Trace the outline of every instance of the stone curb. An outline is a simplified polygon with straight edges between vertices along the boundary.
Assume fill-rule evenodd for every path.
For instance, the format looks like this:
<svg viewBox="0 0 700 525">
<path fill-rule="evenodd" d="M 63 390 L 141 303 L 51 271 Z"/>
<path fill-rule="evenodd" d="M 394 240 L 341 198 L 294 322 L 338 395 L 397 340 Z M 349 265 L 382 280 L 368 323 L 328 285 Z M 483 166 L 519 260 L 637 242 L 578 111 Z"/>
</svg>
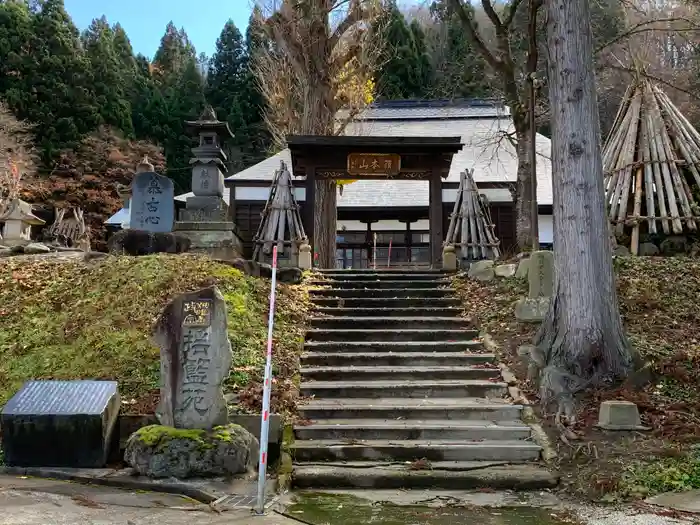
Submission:
<svg viewBox="0 0 700 525">
<path fill-rule="evenodd" d="M 508 386 L 508 393 L 515 403 L 523 405 L 522 420 L 532 429 L 533 439 L 542 449 L 541 455 L 543 460 L 548 466 L 552 466 L 558 455 L 549 438 L 539 422 L 539 420 L 532 407 L 529 401 L 517 385 L 518 383 L 517 377 L 509 369 L 506 365 L 499 363 L 503 380 Z M 482 337 L 485 349 L 490 353 L 499 356 L 499 346 L 495 341 L 488 333 L 484 333 Z"/>
<path fill-rule="evenodd" d="M 0 475 L 22 476 L 76 482 L 91 485 L 95 485 L 125 489 L 164 493 L 185 496 L 204 504 L 211 504 L 220 498 L 201 489 L 183 483 L 143 481 L 137 478 L 98 476 L 82 473 L 73 473 L 58 469 L 35 467 L 24 468 L 20 467 L 0 467 Z"/>
</svg>

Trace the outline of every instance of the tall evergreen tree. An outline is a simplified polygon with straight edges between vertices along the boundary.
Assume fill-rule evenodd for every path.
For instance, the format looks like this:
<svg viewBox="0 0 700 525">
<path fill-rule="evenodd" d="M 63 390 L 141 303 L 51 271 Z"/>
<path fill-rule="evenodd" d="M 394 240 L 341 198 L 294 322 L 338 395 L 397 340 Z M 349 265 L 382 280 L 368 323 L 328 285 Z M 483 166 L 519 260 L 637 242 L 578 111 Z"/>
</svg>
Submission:
<svg viewBox="0 0 700 525">
<path fill-rule="evenodd" d="M 32 70 L 33 61 L 29 55 L 33 29 L 33 16 L 27 3 L 22 0 L 7 0 L 0 3 L 0 93 L 12 110 L 18 113 L 26 114 L 27 110 L 26 105 L 28 101 L 26 90 L 26 75 Z"/>
<path fill-rule="evenodd" d="M 476 51 L 464 31 L 456 15 L 446 4 L 445 0 L 436 0 L 431 5 L 430 10 L 433 22 L 428 32 L 429 44 L 433 51 L 434 63 L 434 75 L 431 81 L 430 97 L 447 99 L 460 98 L 481 98 L 491 95 L 491 90 L 489 80 L 487 76 L 487 67 L 482 55 Z M 473 7 L 469 5 L 464 8 L 473 11 Z"/>
<path fill-rule="evenodd" d="M 133 81 L 125 69 L 123 62 L 125 57 L 118 55 L 115 44 L 115 34 L 104 16 L 99 19 L 94 19 L 89 27 L 82 35 L 83 46 L 90 65 L 91 79 L 102 122 L 121 130 L 127 135 L 133 135 L 133 127 L 131 113 L 131 107 L 126 95 L 126 89 L 127 81 Z"/>
<path fill-rule="evenodd" d="M 388 99 L 398 99 L 422 97 L 426 88 L 425 79 L 425 72 L 428 68 L 425 40 L 418 25 L 414 30 L 408 25 L 395 0 L 387 0 L 383 15 L 377 20 L 377 28 L 383 41 L 383 46 L 380 56 L 380 69 L 377 80 L 377 89 L 380 97 Z"/>
<path fill-rule="evenodd" d="M 48 157 L 60 148 L 75 146 L 83 136 L 96 128 L 101 120 L 90 81 L 89 69 L 90 65 L 81 45 L 78 31 L 65 9 L 63 0 L 43 0 L 33 18 L 30 53 L 33 64 L 32 70 L 25 71 L 26 100 L 18 116 L 39 124 L 36 129 L 37 142 Z"/>
<path fill-rule="evenodd" d="M 263 126 L 262 109 L 262 97 L 251 69 L 252 52 L 255 46 L 255 20 L 251 19 L 245 42 L 240 32 L 231 19 L 226 23 L 217 42 L 216 51 L 211 61 L 207 81 L 207 100 L 215 109 L 219 118 L 228 122 L 235 135 L 234 139 L 228 148 L 229 158 L 229 170 L 233 172 L 239 171 L 264 159 L 266 152 L 266 139 L 261 133 Z"/>
<path fill-rule="evenodd" d="M 173 85 L 177 80 L 187 66 L 190 60 L 196 59 L 196 52 L 189 40 L 184 29 L 178 30 L 172 21 L 167 24 L 165 33 L 161 40 L 160 45 L 154 57 L 153 64 L 158 77 L 166 83 Z"/>
</svg>

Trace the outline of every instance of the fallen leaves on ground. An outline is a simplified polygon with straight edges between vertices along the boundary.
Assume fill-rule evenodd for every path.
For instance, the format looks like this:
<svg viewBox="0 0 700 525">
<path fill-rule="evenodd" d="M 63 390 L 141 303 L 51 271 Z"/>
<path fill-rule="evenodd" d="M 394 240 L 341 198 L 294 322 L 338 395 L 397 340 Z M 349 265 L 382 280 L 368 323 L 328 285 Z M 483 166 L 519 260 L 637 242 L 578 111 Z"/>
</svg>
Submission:
<svg viewBox="0 0 700 525">
<path fill-rule="evenodd" d="M 625 386 L 612 390 L 590 391 L 580 400 L 578 420 L 583 439 L 569 447 L 557 442 L 563 473 L 569 467 L 581 490 L 590 490 L 599 493 L 615 491 L 620 473 L 633 462 L 679 450 L 676 446 L 696 440 L 700 432 L 700 309 L 697 302 L 700 297 L 700 259 L 685 257 L 617 257 L 614 262 L 620 311 L 630 342 L 649 365 L 651 382 L 640 390 Z M 457 278 L 454 285 L 463 301 L 465 314 L 475 319 L 478 325 L 492 336 L 499 346 L 499 359 L 507 364 L 520 380 L 521 386 L 531 401 L 538 399 L 535 386 L 526 383 L 526 368 L 517 355 L 518 346 L 532 342 L 539 325 L 518 323 L 514 315 L 514 303 L 528 294 L 527 280 L 518 279 L 498 279 L 486 283 L 464 278 Z M 611 399 L 623 399 L 637 403 L 644 424 L 653 429 L 647 433 L 635 433 L 628 441 L 626 436 L 610 434 L 595 430 L 600 402 Z"/>
<path fill-rule="evenodd" d="M 246 394 L 261 389 L 266 351 L 270 281 L 245 276 L 240 271 L 202 256 L 186 254 L 140 257 L 110 256 L 94 262 L 42 260 L 29 261 L 14 257 L 0 260 L 0 406 L 28 379 L 109 379 L 119 381 L 121 397 L 129 402 L 122 407 L 128 413 L 152 413 L 158 401 L 159 368 L 159 350 L 150 340 L 151 329 L 163 307 L 178 294 L 213 284 L 218 286 L 227 302 L 229 333 L 234 355 L 232 371 L 226 385 L 227 392 L 238 393 L 240 411 L 260 411 L 260 398 Z M 273 350 L 273 369 L 276 379 L 272 410 L 292 414 L 299 393 L 294 381 L 298 373 L 309 302 L 305 285 L 278 285 Z"/>
</svg>

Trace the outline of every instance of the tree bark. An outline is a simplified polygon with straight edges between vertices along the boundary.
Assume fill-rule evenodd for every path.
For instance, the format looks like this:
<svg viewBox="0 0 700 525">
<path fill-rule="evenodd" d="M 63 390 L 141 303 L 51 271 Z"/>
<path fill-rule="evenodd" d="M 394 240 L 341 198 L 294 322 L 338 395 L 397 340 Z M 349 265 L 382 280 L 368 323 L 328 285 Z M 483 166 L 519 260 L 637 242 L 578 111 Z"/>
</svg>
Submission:
<svg viewBox="0 0 700 525">
<path fill-rule="evenodd" d="M 337 221 L 337 186 L 335 181 L 323 180 L 315 180 L 315 191 L 316 193 L 314 215 L 314 230 L 313 249 L 318 258 L 316 263 L 319 268 L 328 269 L 335 268 L 336 264 L 335 253 L 336 249 Z"/>
<path fill-rule="evenodd" d="M 555 293 L 548 314 L 535 339 L 538 349 L 543 355 L 544 367 L 540 375 L 540 394 L 544 403 L 557 402 L 560 413 L 573 418 L 573 395 L 589 386 L 601 386 L 627 376 L 632 364 L 632 353 L 624 334 L 618 305 L 606 214 L 595 82 L 589 0 L 546 0 L 548 15 L 547 31 L 550 56 L 548 61 L 549 91 L 552 119 L 552 158 L 554 185 L 554 227 Z"/>
<path fill-rule="evenodd" d="M 531 142 L 530 131 L 529 125 L 520 124 L 516 129 L 516 151 L 518 162 L 515 202 L 516 230 L 516 240 L 517 244 L 522 251 L 532 246 L 532 234 L 533 230 L 532 219 L 532 201 L 533 199 L 531 179 L 532 173 L 532 167 L 529 150 Z"/>
</svg>

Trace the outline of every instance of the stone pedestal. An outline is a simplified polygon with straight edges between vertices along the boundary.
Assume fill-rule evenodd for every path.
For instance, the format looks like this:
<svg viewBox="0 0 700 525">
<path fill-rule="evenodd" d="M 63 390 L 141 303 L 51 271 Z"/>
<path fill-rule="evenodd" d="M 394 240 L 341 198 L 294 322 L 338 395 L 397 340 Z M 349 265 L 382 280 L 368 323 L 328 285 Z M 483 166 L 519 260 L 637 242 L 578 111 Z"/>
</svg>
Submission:
<svg viewBox="0 0 700 525">
<path fill-rule="evenodd" d="M 241 257 L 243 252 L 242 241 L 239 236 L 235 233 L 235 226 L 233 222 L 229 221 L 203 222 L 185 221 L 175 222 L 175 230 L 177 234 L 189 238 L 191 242 L 189 252 L 195 252 L 206 253 L 211 257 L 216 259 L 231 260 Z"/>
</svg>

